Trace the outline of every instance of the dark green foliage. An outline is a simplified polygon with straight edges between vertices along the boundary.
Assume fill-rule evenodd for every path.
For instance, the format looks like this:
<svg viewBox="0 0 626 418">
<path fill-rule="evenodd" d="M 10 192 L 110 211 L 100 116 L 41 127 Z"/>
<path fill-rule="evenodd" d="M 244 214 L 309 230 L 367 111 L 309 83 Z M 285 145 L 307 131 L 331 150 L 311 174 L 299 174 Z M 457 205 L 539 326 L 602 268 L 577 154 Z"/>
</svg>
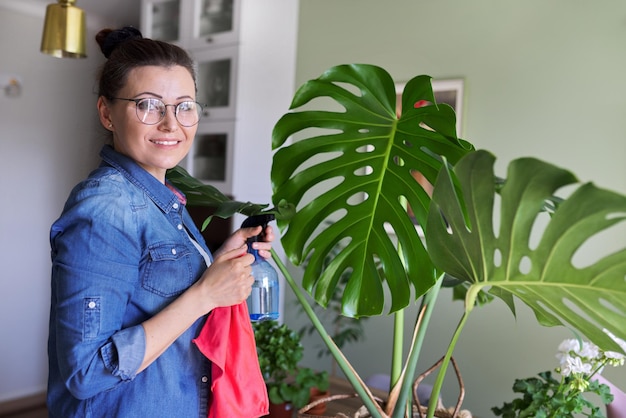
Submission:
<svg viewBox="0 0 626 418">
<path fill-rule="evenodd" d="M 325 390 L 329 387 L 328 376 L 326 372 L 316 372 L 311 369 L 298 366 L 303 354 L 303 349 L 299 335 L 284 324 L 279 324 L 273 320 L 253 323 L 255 337 L 260 368 L 267 386 L 270 402 L 277 404 L 288 402 L 299 408 L 307 404 L 310 394 L 310 389 L 314 387 Z"/>
<path fill-rule="evenodd" d="M 294 211 L 293 206 L 285 202 L 281 202 L 275 208 L 267 209 L 269 204 L 258 204 L 250 202 L 241 202 L 233 200 L 214 187 L 204 183 L 190 175 L 182 166 L 177 166 L 167 171 L 166 177 L 168 181 L 183 192 L 187 199 L 187 204 L 191 206 L 204 206 L 216 208 L 214 216 L 226 219 L 237 213 L 249 216 L 256 215 L 262 213 L 271 213 L 275 215 L 276 219 L 287 219 L 293 215 Z M 204 222 L 201 228 L 204 230 L 213 217 L 209 217 Z"/>
<path fill-rule="evenodd" d="M 585 398 L 585 393 L 593 393 L 599 396 L 604 404 L 610 403 L 613 399 L 609 387 L 594 380 L 590 382 L 586 390 L 582 392 L 575 388 L 574 379 L 569 376 L 557 381 L 549 370 L 538 374 L 539 377 L 532 377 L 524 379 L 517 379 L 514 384 L 513 391 L 523 395 L 505 404 L 500 408 L 493 406 L 492 410 L 496 416 L 501 416 L 505 418 L 528 417 L 537 417 L 570 418 L 577 414 L 582 414 L 589 417 L 604 418 L 603 414 L 599 408 Z"/>
<path fill-rule="evenodd" d="M 506 181 L 496 190 L 494 168 L 495 156 L 483 149 L 466 155 L 455 165 L 453 173 L 445 167 L 436 181 L 427 225 L 426 239 L 429 255 L 437 268 L 470 285 L 465 307 L 474 305 L 473 297 L 482 289 L 501 299 L 515 312 L 515 300 L 521 301 L 533 310 L 539 323 L 545 326 L 567 325 L 576 329 L 590 341 L 602 348 L 616 351 L 621 348 L 602 329 L 608 329 L 622 340 L 626 338 L 624 323 L 626 308 L 626 248 L 616 242 L 614 251 L 584 268 L 573 266 L 574 255 L 595 235 L 626 221 L 626 196 L 597 187 L 591 183 L 579 185 L 570 196 L 562 201 L 548 218 L 536 245 L 531 249 L 530 236 L 537 218 L 544 212 L 547 201 L 556 202 L 554 197 L 559 189 L 576 184 L 577 179 L 571 172 L 534 158 L 521 158 L 510 162 Z M 493 226 L 497 209 L 499 213 L 499 225 Z M 521 268 L 526 261 L 528 269 Z"/>
<path fill-rule="evenodd" d="M 387 308 L 391 312 L 399 311 L 430 289 L 436 281 L 435 270 L 406 207 L 410 205 L 418 225 L 425 225 L 430 200 L 427 191 L 415 180 L 414 173 L 419 172 L 432 184 L 444 163 L 442 154 L 451 165 L 473 149 L 472 145 L 456 136 L 454 109 L 444 104 L 436 104 L 429 76 L 418 76 L 407 82 L 402 97 L 402 115 L 397 117 L 395 83 L 386 71 L 376 66 L 356 64 L 333 67 L 298 89 L 291 104 L 292 111 L 278 120 L 273 132 L 274 157 L 272 171 L 273 202 L 288 201 L 298 208 L 295 214 L 288 222 L 279 220 L 283 246 L 291 261 L 297 265 L 308 262 L 301 285 L 324 307 L 337 291 L 338 279 L 347 269 L 352 273 L 342 292 L 342 311 L 345 316 L 355 317 L 379 315 Z M 319 98 L 330 99 L 341 107 L 340 111 L 302 109 Z M 326 267 L 326 257 L 338 246 L 343 247 Z M 312 136 L 286 143 L 292 136 L 305 135 L 312 131 Z M 327 229 L 317 227 L 333 217 L 334 221 Z M 403 249 L 403 253 L 397 252 L 398 243 Z M 416 103 L 431 103 L 424 107 Z"/>
</svg>

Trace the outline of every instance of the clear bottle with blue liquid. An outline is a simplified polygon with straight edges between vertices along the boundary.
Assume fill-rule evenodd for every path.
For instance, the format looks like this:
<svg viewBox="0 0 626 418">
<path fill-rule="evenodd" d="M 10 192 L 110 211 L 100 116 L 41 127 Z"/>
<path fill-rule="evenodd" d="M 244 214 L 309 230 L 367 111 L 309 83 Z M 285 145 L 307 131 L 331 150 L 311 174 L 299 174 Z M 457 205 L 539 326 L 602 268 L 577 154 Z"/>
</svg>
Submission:
<svg viewBox="0 0 626 418">
<path fill-rule="evenodd" d="M 248 239 L 248 252 L 254 256 L 255 260 L 251 266 L 254 279 L 251 293 L 247 300 L 247 304 L 251 321 L 255 322 L 260 321 L 273 320 L 277 320 L 279 316 L 279 280 L 276 270 L 263 257 L 259 255 L 257 250 L 251 247 L 253 242 L 264 241 L 264 233 L 268 223 L 274 219 L 274 215 L 269 214 L 251 216 L 242 223 L 242 228 L 262 226 L 263 230 L 259 235 Z"/>
</svg>

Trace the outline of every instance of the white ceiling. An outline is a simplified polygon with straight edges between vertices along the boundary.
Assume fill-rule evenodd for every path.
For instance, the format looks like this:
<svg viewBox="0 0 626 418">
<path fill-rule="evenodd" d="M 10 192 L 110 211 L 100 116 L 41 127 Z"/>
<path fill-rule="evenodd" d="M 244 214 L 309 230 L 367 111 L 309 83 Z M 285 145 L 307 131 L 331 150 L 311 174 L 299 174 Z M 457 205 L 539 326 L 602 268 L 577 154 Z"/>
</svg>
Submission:
<svg viewBox="0 0 626 418">
<path fill-rule="evenodd" d="M 140 0 L 76 0 L 75 5 L 86 12 L 87 20 L 87 25 L 93 29 L 100 29 L 106 26 L 111 27 L 118 27 L 129 25 L 139 27 L 140 19 Z M 3 8 L 43 17 L 45 14 L 46 5 L 55 2 L 54 0 L 0 0 L 0 13 Z"/>
</svg>

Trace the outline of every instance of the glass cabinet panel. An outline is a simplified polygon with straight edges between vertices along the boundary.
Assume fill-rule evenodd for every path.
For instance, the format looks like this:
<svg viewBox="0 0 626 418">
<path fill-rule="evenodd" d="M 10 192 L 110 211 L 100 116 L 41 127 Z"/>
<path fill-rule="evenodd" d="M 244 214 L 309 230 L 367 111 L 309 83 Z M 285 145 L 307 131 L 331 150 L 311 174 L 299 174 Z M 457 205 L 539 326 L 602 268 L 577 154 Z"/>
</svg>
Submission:
<svg viewBox="0 0 626 418">
<path fill-rule="evenodd" d="M 143 7 L 142 20 L 142 26 L 145 38 L 146 37 L 172 42 L 181 40 L 180 26 L 181 0 L 154 0 L 152 1 L 146 1 L 142 2 Z"/>
<path fill-rule="evenodd" d="M 193 21 L 190 25 L 191 30 L 190 37 L 188 44 L 191 49 L 204 48 L 212 45 L 219 46 L 223 46 L 237 42 L 238 38 L 238 18 L 239 0 L 193 0 Z"/>
<path fill-rule="evenodd" d="M 194 176 L 202 180 L 217 181 L 225 181 L 226 177 L 225 172 L 227 154 L 226 151 L 228 136 L 225 132 L 210 133 L 197 135 L 195 141 L 197 142 L 193 156 L 193 170 Z"/>
<path fill-rule="evenodd" d="M 187 156 L 184 164 L 191 175 L 204 182 L 212 185 L 224 193 L 227 194 L 231 192 L 231 175 L 232 145 L 234 130 L 234 122 L 230 121 L 222 122 L 210 122 L 199 125 L 197 133 L 192 148 Z"/>
<path fill-rule="evenodd" d="M 227 58 L 226 59 L 204 62 L 198 64 L 198 84 L 203 88 L 198 93 L 198 101 L 208 107 L 228 107 L 231 99 L 230 85 L 231 69 L 231 60 Z"/>
<path fill-rule="evenodd" d="M 201 0 L 200 17 L 198 31 L 198 36 L 203 37 L 222 32 L 228 32 L 233 30 L 233 0 Z"/>
<path fill-rule="evenodd" d="M 141 28 L 145 37 L 153 38 L 176 43 L 189 50 L 203 50 L 208 47 L 222 47 L 237 44 L 239 37 L 239 18 L 240 0 L 141 0 Z"/>
<path fill-rule="evenodd" d="M 235 117 L 235 108 L 234 104 L 235 96 L 235 82 L 237 50 L 234 46 L 230 48 L 217 48 L 195 54 L 197 66 L 197 84 L 198 90 L 197 97 L 197 101 L 205 107 L 205 111 L 203 115 L 203 119 L 231 119 Z"/>
</svg>

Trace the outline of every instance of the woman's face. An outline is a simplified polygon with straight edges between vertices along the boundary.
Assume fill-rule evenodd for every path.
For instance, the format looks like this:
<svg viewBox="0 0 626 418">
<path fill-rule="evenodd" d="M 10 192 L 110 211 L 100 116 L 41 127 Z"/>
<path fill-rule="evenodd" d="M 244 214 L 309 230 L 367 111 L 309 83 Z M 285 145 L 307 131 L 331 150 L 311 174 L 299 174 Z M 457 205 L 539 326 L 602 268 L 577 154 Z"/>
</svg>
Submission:
<svg viewBox="0 0 626 418">
<path fill-rule="evenodd" d="M 164 182 L 166 170 L 175 166 L 184 158 L 189 151 L 196 133 L 197 125 L 190 127 L 181 126 L 176 119 L 174 106 L 167 106 L 165 116 L 158 124 L 150 125 L 142 123 L 137 116 L 135 102 L 123 100 L 107 100 L 101 97 L 97 100 L 101 124 L 113 133 L 113 145 L 115 150 L 131 158 L 160 181 Z M 195 86 L 192 76 L 186 68 L 179 66 L 170 67 L 152 66 L 143 66 L 131 70 L 125 87 L 120 90 L 117 97 L 129 99 L 157 98 L 167 105 L 171 104 L 176 105 L 184 101 L 195 101 Z"/>
</svg>

